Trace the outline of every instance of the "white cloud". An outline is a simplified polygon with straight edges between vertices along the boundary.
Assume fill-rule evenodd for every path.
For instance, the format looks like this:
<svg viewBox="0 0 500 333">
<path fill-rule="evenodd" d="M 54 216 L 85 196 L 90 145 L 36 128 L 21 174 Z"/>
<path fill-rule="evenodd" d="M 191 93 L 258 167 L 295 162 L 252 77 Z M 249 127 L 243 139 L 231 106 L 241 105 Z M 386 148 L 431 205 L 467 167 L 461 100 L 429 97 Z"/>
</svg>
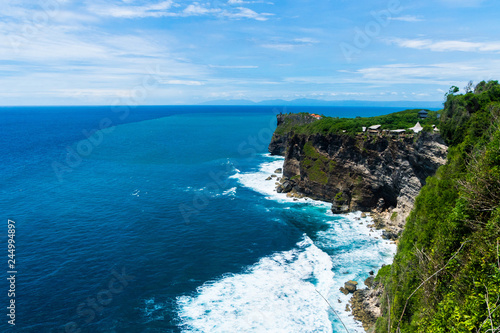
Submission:
<svg viewBox="0 0 500 333">
<path fill-rule="evenodd" d="M 409 64 L 396 64 L 374 67 L 370 67 L 359 69 L 353 72 L 354 76 L 349 77 L 346 82 L 369 83 L 386 84 L 436 84 L 448 86 L 454 82 L 467 82 L 472 79 L 474 81 L 487 80 L 491 78 L 500 76 L 500 60 L 478 60 L 467 62 L 452 62 L 431 64 L 427 65 Z"/>
<path fill-rule="evenodd" d="M 486 0 L 440 0 L 440 2 L 453 7 L 476 7 L 481 5 Z"/>
<path fill-rule="evenodd" d="M 168 11 L 173 5 L 173 0 L 167 0 L 155 4 L 139 5 L 134 6 L 128 5 L 125 6 L 121 5 L 92 5 L 89 7 L 89 11 L 98 15 L 103 16 L 110 16 L 120 18 L 136 18 L 155 17 L 172 16 L 173 14 Z"/>
<path fill-rule="evenodd" d="M 500 52 L 500 42 L 474 42 L 455 40 L 436 41 L 429 39 L 403 39 L 398 38 L 389 40 L 390 43 L 395 44 L 400 47 L 424 50 L 425 49 L 438 52 L 456 51 L 469 52 Z"/>
<path fill-rule="evenodd" d="M 262 3 L 272 5 L 274 5 L 274 3 L 260 0 L 253 1 L 237 0 L 228 0 L 227 4 L 234 5 L 247 4 Z"/>
<path fill-rule="evenodd" d="M 102 4 L 89 6 L 89 11 L 100 16 L 109 16 L 119 18 L 127 18 L 131 19 L 135 18 L 158 17 L 179 17 L 202 16 L 212 16 L 233 19 L 252 19 L 260 21 L 264 21 L 268 20 L 270 16 L 275 15 L 270 13 L 258 13 L 248 8 L 242 7 L 234 7 L 226 6 L 227 9 L 216 7 L 211 7 L 210 3 L 206 3 L 202 4 L 197 2 L 188 5 L 182 10 L 177 9 L 182 5 L 174 3 L 172 0 L 168 0 L 153 4 L 142 5 Z"/>
<path fill-rule="evenodd" d="M 290 41 L 280 42 L 276 42 L 264 43 L 260 45 L 261 47 L 279 50 L 280 51 L 288 51 L 292 50 L 297 47 L 306 46 L 310 46 L 313 44 L 319 43 L 320 42 L 312 38 L 304 37 L 302 38 L 296 38 Z"/>
<path fill-rule="evenodd" d="M 258 13 L 250 9 L 243 7 L 236 7 L 239 12 L 235 12 L 223 11 L 222 14 L 223 16 L 234 19 L 246 18 L 253 19 L 260 21 L 264 21 L 268 20 L 269 16 L 270 16 L 274 15 L 270 13 Z"/>
<path fill-rule="evenodd" d="M 180 85 L 195 86 L 199 86 L 204 85 L 204 83 L 199 81 L 185 80 L 161 80 L 158 82 L 162 84 L 175 85 Z"/>
<path fill-rule="evenodd" d="M 247 65 L 207 65 L 212 68 L 231 69 L 254 69 L 259 68 L 259 66 Z"/>
<path fill-rule="evenodd" d="M 212 14 L 220 13 L 222 9 L 215 8 L 211 9 L 204 7 L 200 6 L 200 5 L 196 3 L 188 6 L 182 12 L 183 16 L 198 16 Z"/>
<path fill-rule="evenodd" d="M 297 44 L 281 43 L 268 43 L 266 44 L 261 44 L 262 47 L 266 48 L 275 49 L 281 51 L 289 51 L 293 49 L 297 46 Z"/>
<path fill-rule="evenodd" d="M 395 17 L 391 17 L 388 19 L 393 20 L 407 22 L 417 22 L 424 21 L 423 19 L 416 16 L 410 15 L 405 15 L 403 16 Z"/>
<path fill-rule="evenodd" d="M 319 43 L 319 41 L 312 38 L 305 37 L 303 38 L 296 38 L 292 41 L 299 43 L 308 44 L 312 44 Z"/>
</svg>

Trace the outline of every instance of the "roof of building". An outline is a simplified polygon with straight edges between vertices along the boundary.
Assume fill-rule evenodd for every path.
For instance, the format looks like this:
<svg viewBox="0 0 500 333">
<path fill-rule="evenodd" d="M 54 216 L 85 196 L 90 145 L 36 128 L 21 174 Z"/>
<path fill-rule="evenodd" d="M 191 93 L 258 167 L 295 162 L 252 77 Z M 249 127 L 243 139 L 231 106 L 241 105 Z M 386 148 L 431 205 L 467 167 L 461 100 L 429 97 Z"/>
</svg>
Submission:
<svg viewBox="0 0 500 333">
<path fill-rule="evenodd" d="M 411 128 L 408 129 L 415 131 L 413 132 L 418 133 L 423 130 L 423 128 L 418 121 L 415 126 Z"/>
<path fill-rule="evenodd" d="M 382 126 L 380 125 L 373 125 L 368 128 L 369 129 L 376 130 L 380 128 Z"/>
</svg>

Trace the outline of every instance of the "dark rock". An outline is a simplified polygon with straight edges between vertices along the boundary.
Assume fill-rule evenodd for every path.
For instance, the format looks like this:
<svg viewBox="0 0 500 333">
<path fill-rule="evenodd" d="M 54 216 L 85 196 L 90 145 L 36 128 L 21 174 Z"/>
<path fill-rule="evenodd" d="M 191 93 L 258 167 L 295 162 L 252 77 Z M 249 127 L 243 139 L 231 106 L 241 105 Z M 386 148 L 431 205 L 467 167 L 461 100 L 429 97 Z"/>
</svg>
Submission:
<svg viewBox="0 0 500 333">
<path fill-rule="evenodd" d="M 348 305 L 350 304 L 346 304 L 345 310 L 346 312 L 350 312 L 351 310 L 350 306 Z"/>
<path fill-rule="evenodd" d="M 349 293 L 349 292 L 346 288 L 342 287 L 340 287 L 339 290 L 346 295 L 350 294 Z"/>
<path fill-rule="evenodd" d="M 266 180 L 271 180 L 273 178 L 269 176 L 269 177 L 266 178 Z"/>
<path fill-rule="evenodd" d="M 331 209 L 334 214 L 337 214 L 346 213 L 350 211 L 349 202 L 350 204 L 350 193 L 346 191 L 341 191 L 336 194 L 336 195 L 333 200 Z"/>
<path fill-rule="evenodd" d="M 344 214 L 349 212 L 350 210 L 348 205 L 341 205 L 334 203 L 332 203 L 332 207 L 331 209 L 332 213 L 337 214 Z"/>
<path fill-rule="evenodd" d="M 365 331 L 371 330 L 374 326 L 377 318 L 375 316 L 367 303 L 369 296 L 369 291 L 365 289 L 366 290 L 359 290 L 354 293 L 350 301 L 353 315 L 355 319 L 361 321 Z"/>
<path fill-rule="evenodd" d="M 277 193 L 282 193 L 283 192 L 283 188 L 281 185 L 279 187 L 278 185 L 276 189 Z"/>
<path fill-rule="evenodd" d="M 283 193 L 287 193 L 291 191 L 292 191 L 294 184 L 292 181 L 286 180 L 288 181 L 286 181 L 282 184 L 283 192 Z"/>
<path fill-rule="evenodd" d="M 388 240 L 396 240 L 398 239 L 398 235 L 392 232 L 384 230 L 382 233 L 382 238 Z"/>
<path fill-rule="evenodd" d="M 364 282 L 364 284 L 370 288 L 372 288 L 374 281 L 375 278 L 372 276 L 368 277 Z"/>
<path fill-rule="evenodd" d="M 351 281 L 345 282 L 344 286 L 346 290 L 350 293 L 354 293 L 356 291 L 358 282 L 354 281 L 350 280 Z"/>
<path fill-rule="evenodd" d="M 379 198 L 378 202 L 377 203 L 376 209 L 379 211 L 382 211 L 383 210 L 385 205 L 385 201 L 384 198 Z"/>
<path fill-rule="evenodd" d="M 374 271 L 372 269 L 369 273 L 370 275 L 374 275 Z"/>
<path fill-rule="evenodd" d="M 274 173 L 281 174 L 282 172 L 282 168 L 279 168 L 275 170 Z"/>
</svg>

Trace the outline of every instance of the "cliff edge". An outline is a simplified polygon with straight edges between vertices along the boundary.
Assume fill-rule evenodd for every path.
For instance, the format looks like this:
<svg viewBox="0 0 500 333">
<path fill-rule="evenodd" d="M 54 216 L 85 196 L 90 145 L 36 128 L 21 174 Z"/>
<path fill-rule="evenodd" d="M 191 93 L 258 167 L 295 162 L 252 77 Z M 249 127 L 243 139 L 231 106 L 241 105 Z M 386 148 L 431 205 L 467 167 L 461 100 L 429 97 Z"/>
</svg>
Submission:
<svg viewBox="0 0 500 333">
<path fill-rule="evenodd" d="M 390 239 L 396 239 L 402 230 L 405 220 L 413 206 L 414 200 L 428 177 L 433 175 L 439 166 L 445 163 L 447 151 L 446 146 L 438 133 L 421 132 L 417 134 L 407 132 L 394 134 L 387 131 L 371 132 L 349 133 L 325 133 L 305 134 L 295 132 L 295 128 L 318 120 L 305 114 L 281 114 L 277 116 L 278 125 L 269 146 L 269 152 L 273 155 L 285 156 L 282 185 L 277 186 L 279 192 L 291 192 L 332 203 L 332 212 L 337 213 L 346 213 L 352 211 L 372 212 L 378 227 L 386 229 L 385 236 Z"/>
</svg>

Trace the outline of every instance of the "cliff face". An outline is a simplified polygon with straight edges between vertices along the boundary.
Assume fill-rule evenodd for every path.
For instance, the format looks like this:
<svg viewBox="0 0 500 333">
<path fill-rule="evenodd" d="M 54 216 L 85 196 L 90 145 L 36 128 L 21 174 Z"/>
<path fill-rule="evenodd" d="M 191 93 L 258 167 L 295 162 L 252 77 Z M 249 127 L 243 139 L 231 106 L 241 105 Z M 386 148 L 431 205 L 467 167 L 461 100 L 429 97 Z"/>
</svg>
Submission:
<svg viewBox="0 0 500 333">
<path fill-rule="evenodd" d="M 424 184 L 427 177 L 433 175 L 439 166 L 445 163 L 447 148 L 438 134 L 431 134 L 423 132 L 418 135 L 384 136 L 380 134 L 361 134 L 356 136 L 337 134 L 323 134 L 306 135 L 280 131 L 280 126 L 286 122 L 287 115 L 278 115 L 278 128 L 269 147 L 270 154 L 285 156 L 283 173 L 290 181 L 295 191 L 316 199 L 332 202 L 332 212 L 339 213 L 354 211 L 375 211 L 396 227 L 391 230 L 398 233 L 413 205 L 414 199 Z"/>
<path fill-rule="evenodd" d="M 268 150 L 273 155 L 279 155 L 284 156 L 285 151 L 287 144 L 288 139 L 290 135 L 290 128 L 294 125 L 310 123 L 316 120 L 308 115 L 300 114 L 277 114 L 277 128 L 273 136 L 270 144 Z"/>
</svg>

